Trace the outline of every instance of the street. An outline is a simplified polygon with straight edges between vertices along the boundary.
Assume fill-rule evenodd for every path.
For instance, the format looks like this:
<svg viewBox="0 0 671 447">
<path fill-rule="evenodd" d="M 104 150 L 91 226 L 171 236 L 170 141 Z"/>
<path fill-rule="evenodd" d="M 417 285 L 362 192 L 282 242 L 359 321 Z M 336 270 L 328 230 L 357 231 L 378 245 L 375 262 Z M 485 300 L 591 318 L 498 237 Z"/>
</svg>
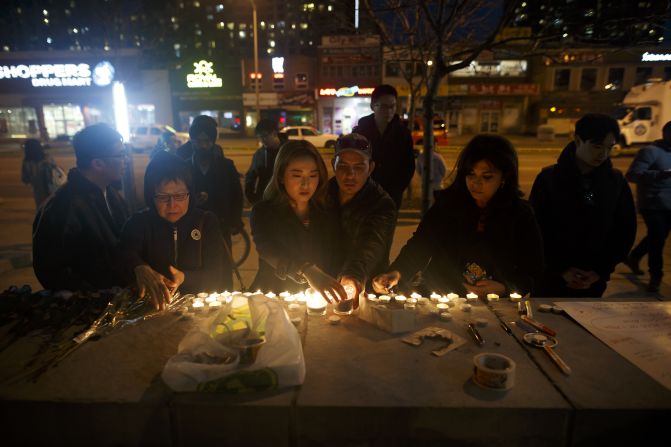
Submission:
<svg viewBox="0 0 671 447">
<path fill-rule="evenodd" d="M 35 210 L 31 189 L 20 182 L 21 153 L 9 147 L 0 148 L 0 291 L 11 285 L 30 284 L 35 290 L 40 288 L 32 270 L 30 262 L 32 220 Z M 523 192 L 528 195 L 536 175 L 543 167 L 554 163 L 565 141 L 558 140 L 552 145 L 546 143 L 543 147 L 538 147 L 533 138 L 513 137 L 512 141 L 519 150 L 520 168 L 520 185 Z M 419 220 L 420 180 L 417 174 L 413 180 L 411 196 L 409 200 L 407 194 L 400 214 L 391 254 L 393 259 L 413 232 Z M 224 148 L 226 156 L 232 159 L 241 175 L 247 171 L 255 145 L 255 139 L 233 140 L 230 145 Z M 643 293 L 647 276 L 637 278 L 626 274 L 626 267 L 620 265 L 614 276 L 618 281 L 611 281 L 607 294 Z M 147 154 L 132 153 L 137 198 L 141 202 L 144 171 L 148 162 Z M 66 171 L 74 165 L 74 156 L 70 148 L 57 148 L 50 151 L 58 164 Z M 252 246 L 252 252 L 240 270 L 245 285 L 249 285 L 253 279 L 257 265 L 257 256 Z M 455 141 L 453 146 L 439 149 L 450 171 L 454 166 L 458 152 L 458 145 L 466 143 L 468 136 Z M 632 160 L 631 155 L 613 158 L 614 166 L 625 172 Z M 643 237 L 646 228 L 639 216 L 637 241 Z M 329 167 L 332 151 L 322 151 L 326 162 Z M 666 266 L 671 262 L 669 248 L 665 252 Z M 245 207 L 245 224 L 249 230 L 248 216 L 249 208 Z M 641 267 L 646 270 L 645 257 Z M 664 283 L 662 293 L 669 288 Z"/>
</svg>

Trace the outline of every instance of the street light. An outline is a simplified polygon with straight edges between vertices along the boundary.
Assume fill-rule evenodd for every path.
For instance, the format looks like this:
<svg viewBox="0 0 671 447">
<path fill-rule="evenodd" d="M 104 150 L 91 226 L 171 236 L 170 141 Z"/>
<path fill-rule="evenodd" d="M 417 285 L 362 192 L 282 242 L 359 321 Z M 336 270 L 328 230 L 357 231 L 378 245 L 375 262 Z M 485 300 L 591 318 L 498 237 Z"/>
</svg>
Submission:
<svg viewBox="0 0 671 447">
<path fill-rule="evenodd" d="M 258 51 L 258 43 L 257 20 L 257 11 L 256 7 L 255 0 L 249 0 L 252 6 L 253 14 L 253 23 L 254 45 L 254 70 L 256 78 L 255 81 L 255 97 L 256 119 L 256 123 L 258 124 L 260 120 L 260 111 L 259 88 L 259 82 Z"/>
</svg>

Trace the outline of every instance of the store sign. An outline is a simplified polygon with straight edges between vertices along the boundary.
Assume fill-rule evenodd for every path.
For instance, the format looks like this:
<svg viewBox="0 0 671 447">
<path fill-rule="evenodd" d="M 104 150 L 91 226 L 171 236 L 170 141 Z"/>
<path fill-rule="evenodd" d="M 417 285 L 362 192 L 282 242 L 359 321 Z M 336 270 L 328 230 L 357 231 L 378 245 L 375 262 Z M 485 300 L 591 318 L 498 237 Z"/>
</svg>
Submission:
<svg viewBox="0 0 671 447">
<path fill-rule="evenodd" d="M 671 61 L 671 53 L 656 54 L 654 53 L 644 52 L 641 58 L 642 63 L 643 62 L 647 62 L 666 61 Z"/>
<path fill-rule="evenodd" d="M 366 87 L 352 86 L 350 87 L 343 87 L 338 89 L 332 88 L 323 88 L 319 89 L 319 96 L 332 96 L 341 97 L 364 96 L 371 96 L 374 89 L 373 87 Z"/>
<path fill-rule="evenodd" d="M 275 57 L 271 59 L 272 68 L 274 73 L 284 73 L 284 57 Z"/>
<path fill-rule="evenodd" d="M 109 61 L 101 61 L 92 68 L 88 63 L 72 64 L 33 64 L 27 65 L 23 64 L 7 66 L 5 65 L 0 66 L 0 80 L 5 79 L 30 79 L 33 87 L 87 87 L 93 85 L 104 87 L 111 84 L 114 79 L 115 71 L 114 67 Z"/>
<path fill-rule="evenodd" d="M 213 68 L 213 62 L 203 60 L 194 63 L 194 72 L 187 75 L 187 88 L 215 88 L 222 87 L 223 83 L 222 79 L 215 74 Z"/>
<path fill-rule="evenodd" d="M 505 96 L 514 96 L 518 95 L 522 96 L 531 95 L 536 95 L 540 94 L 540 89 L 538 84 L 468 84 L 468 95 L 482 95 Z"/>
</svg>

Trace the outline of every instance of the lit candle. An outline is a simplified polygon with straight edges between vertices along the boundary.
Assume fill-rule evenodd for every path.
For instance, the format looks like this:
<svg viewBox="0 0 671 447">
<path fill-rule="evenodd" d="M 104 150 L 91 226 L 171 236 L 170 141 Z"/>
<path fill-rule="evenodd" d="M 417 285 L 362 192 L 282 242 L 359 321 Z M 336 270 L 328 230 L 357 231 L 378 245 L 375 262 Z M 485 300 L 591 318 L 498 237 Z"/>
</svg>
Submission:
<svg viewBox="0 0 671 447">
<path fill-rule="evenodd" d="M 431 301 L 438 301 L 441 297 L 441 295 L 434 292 L 430 294 L 430 297 Z"/>
<path fill-rule="evenodd" d="M 265 294 L 266 297 L 270 299 L 274 299 L 276 298 L 276 294 L 272 292 L 268 292 L 270 293 Z"/>
<path fill-rule="evenodd" d="M 413 302 L 410 300 L 408 300 L 404 305 L 404 309 L 409 310 L 415 310 L 416 308 L 416 302 L 417 301 Z"/>
<path fill-rule="evenodd" d="M 367 297 L 368 300 L 372 302 L 376 302 L 378 301 L 378 297 L 374 294 L 368 294 Z"/>
<path fill-rule="evenodd" d="M 289 296 L 284 296 L 283 299 L 286 302 L 290 303 L 295 301 L 296 299 L 297 298 L 293 295 L 287 295 Z"/>
<path fill-rule="evenodd" d="M 447 304 L 449 301 L 449 299 L 447 297 L 443 296 L 438 299 L 439 303 Z"/>
<path fill-rule="evenodd" d="M 466 295 L 467 300 L 470 301 L 476 300 L 478 299 L 478 295 L 474 293 L 471 292 Z"/>
<path fill-rule="evenodd" d="M 207 298 L 209 295 L 209 294 L 205 292 L 201 292 L 197 294 L 197 297 L 203 299 Z"/>
<path fill-rule="evenodd" d="M 294 295 L 296 299 L 297 302 L 304 303 L 308 300 L 307 299 L 304 292 L 300 292 Z"/>
<path fill-rule="evenodd" d="M 217 300 L 215 300 L 208 303 L 209 304 L 208 308 L 210 311 L 218 309 L 222 306 L 221 302 Z"/>
<path fill-rule="evenodd" d="M 293 295 L 290 292 L 286 291 L 282 292 L 278 295 L 282 298 L 284 298 Z"/>
<path fill-rule="evenodd" d="M 513 302 L 518 302 L 521 300 L 522 296 L 519 294 L 515 292 L 514 292 L 510 294 L 510 301 Z"/>
<path fill-rule="evenodd" d="M 327 303 L 325 299 L 321 295 L 317 293 L 312 293 L 308 292 L 306 295 L 306 303 L 309 316 L 310 315 L 325 315 L 326 311 Z"/>
<path fill-rule="evenodd" d="M 400 304 L 404 304 L 407 300 L 407 298 L 406 297 L 402 295 L 399 295 L 394 298 L 396 302 L 398 302 Z"/>
<path fill-rule="evenodd" d="M 383 303 L 388 303 L 391 301 L 391 297 L 386 295 L 380 295 L 378 298 L 379 301 Z"/>
<path fill-rule="evenodd" d="M 490 293 L 488 294 L 487 295 L 487 300 L 490 301 L 499 301 L 499 296 L 498 294 Z"/>
<path fill-rule="evenodd" d="M 246 297 L 249 297 L 253 295 L 253 293 L 251 292 L 245 292 L 242 294 Z"/>
<path fill-rule="evenodd" d="M 193 301 L 192 306 L 193 311 L 197 313 L 202 312 L 204 309 L 204 303 L 202 300 L 198 299 L 197 299 Z"/>
<path fill-rule="evenodd" d="M 456 301 L 459 297 L 459 295 L 455 293 L 448 293 L 447 296 L 448 299 L 452 301 Z"/>
<path fill-rule="evenodd" d="M 447 303 L 438 303 L 436 306 L 437 309 L 441 312 L 443 312 L 448 311 L 449 307 Z"/>
<path fill-rule="evenodd" d="M 214 301 L 218 301 L 218 295 L 215 293 L 213 293 L 209 295 L 205 300 L 208 304 L 214 302 Z"/>
<path fill-rule="evenodd" d="M 411 299 L 412 298 L 418 299 L 421 298 L 421 295 L 415 292 L 414 291 L 411 295 Z"/>
</svg>

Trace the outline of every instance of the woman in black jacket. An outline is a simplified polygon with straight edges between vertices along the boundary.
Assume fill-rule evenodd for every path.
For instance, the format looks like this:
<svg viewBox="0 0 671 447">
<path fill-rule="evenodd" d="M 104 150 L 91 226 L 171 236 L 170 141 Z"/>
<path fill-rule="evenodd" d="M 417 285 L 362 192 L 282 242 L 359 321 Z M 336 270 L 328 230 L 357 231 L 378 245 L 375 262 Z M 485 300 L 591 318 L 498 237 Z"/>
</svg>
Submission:
<svg viewBox="0 0 671 447">
<path fill-rule="evenodd" d="M 517 155 L 509 140 L 495 135 L 480 135 L 473 138 L 462 151 L 458 159 L 455 180 L 445 191 L 438 195 L 436 202 L 423 218 L 413 236 L 404 247 L 388 272 L 375 278 L 373 284 L 377 292 L 386 293 L 401 280 L 410 281 L 417 272 L 422 271 L 422 282 L 419 286 L 423 292 L 473 292 L 480 296 L 493 292 L 500 295 L 516 292 L 523 294 L 529 293 L 542 274 L 543 256 L 541 236 L 530 206 L 520 198 Z"/>
<path fill-rule="evenodd" d="M 321 156 L 313 145 L 306 141 L 293 140 L 286 143 L 281 147 L 275 162 L 272 177 L 264 193 L 264 199 L 253 207 L 250 218 L 252 233 L 260 261 L 259 270 L 251 288 L 277 292 L 288 291 L 297 292 L 307 288 L 306 282 L 330 301 L 347 299 L 343 287 L 332 276 L 337 274 L 340 266 L 340 257 L 338 247 L 338 237 L 339 229 L 337 216 L 329 214 L 324 205 L 324 196 L 328 178 L 325 164 Z"/>
<path fill-rule="evenodd" d="M 191 196 L 192 187 L 191 172 L 188 165 L 176 156 L 165 152 L 156 155 L 147 168 L 144 181 L 144 195 L 148 209 L 131 216 L 121 233 L 121 250 L 124 264 L 127 268 L 129 276 L 134 276 L 142 297 L 147 290 L 157 309 L 163 309 L 170 300 L 171 293 L 178 288 L 186 293 L 219 291 L 223 290 L 222 276 L 224 250 L 221 232 L 216 216 L 211 212 L 195 208 Z"/>
</svg>

